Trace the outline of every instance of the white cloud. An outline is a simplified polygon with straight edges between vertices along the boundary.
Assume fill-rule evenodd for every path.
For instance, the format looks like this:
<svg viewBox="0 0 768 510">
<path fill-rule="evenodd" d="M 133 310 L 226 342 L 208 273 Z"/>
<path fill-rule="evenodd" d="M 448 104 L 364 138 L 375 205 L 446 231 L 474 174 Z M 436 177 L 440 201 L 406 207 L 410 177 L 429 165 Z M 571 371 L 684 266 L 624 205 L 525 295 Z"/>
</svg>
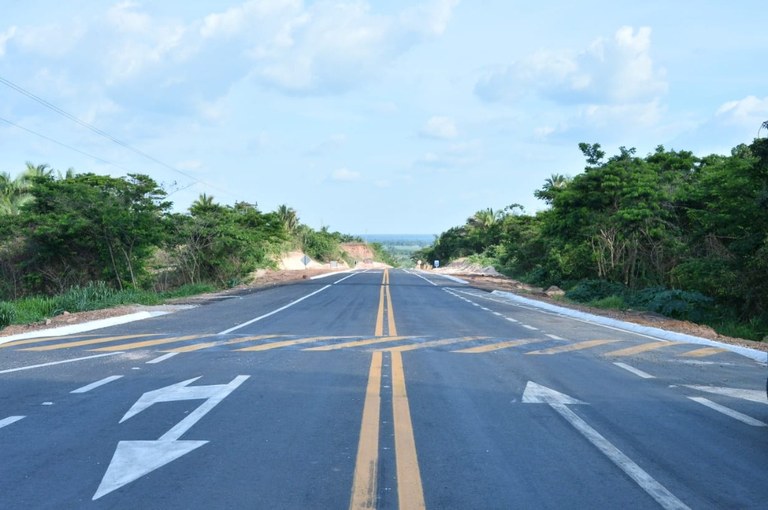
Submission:
<svg viewBox="0 0 768 510">
<path fill-rule="evenodd" d="M 417 165 L 443 170 L 470 166 L 475 163 L 480 159 L 481 144 L 477 141 L 454 143 L 445 150 L 440 152 L 429 152 L 425 154 L 418 160 Z"/>
<path fill-rule="evenodd" d="M 4 56 L 5 54 L 7 42 L 13 38 L 16 33 L 17 29 L 15 26 L 11 26 L 10 28 L 3 33 L 0 33 L 0 58 Z"/>
<path fill-rule="evenodd" d="M 331 180 L 339 182 L 352 182 L 360 180 L 361 176 L 359 172 L 353 171 L 346 168 L 339 168 L 341 169 L 334 170 L 330 176 Z"/>
<path fill-rule="evenodd" d="M 768 97 L 760 98 L 750 95 L 740 100 L 730 101 L 722 105 L 716 112 L 716 116 L 727 123 L 736 124 L 749 127 L 754 126 L 758 126 L 763 122 L 768 120 Z"/>
<path fill-rule="evenodd" d="M 667 84 L 664 71 L 655 65 L 651 57 L 651 28 L 643 27 L 636 30 L 631 27 L 621 27 L 611 39 L 598 38 L 587 49 L 580 52 L 566 51 L 540 51 L 503 69 L 489 73 L 477 83 L 475 90 L 478 96 L 487 101 L 513 101 L 530 94 L 564 104 L 607 104 L 640 103 L 654 100 L 666 92 Z"/>
<path fill-rule="evenodd" d="M 424 39 L 439 35 L 444 31 L 455 3 L 451 1 L 434 2 L 421 8 L 422 16 L 416 21 L 409 11 L 404 11 L 399 17 L 379 15 L 372 12 L 367 2 L 348 0 L 335 2 L 321 1 L 311 4 L 305 11 L 298 11 L 284 21 L 275 40 L 282 44 L 263 45 L 250 53 L 255 60 L 254 75 L 264 83 L 285 92 L 295 94 L 325 94 L 343 91 L 380 73 L 387 63 Z"/>
<path fill-rule="evenodd" d="M 456 124 L 451 118 L 443 116 L 432 116 L 426 123 L 420 132 L 424 136 L 442 139 L 450 139 L 458 137 L 458 130 Z"/>
<path fill-rule="evenodd" d="M 346 144 L 347 142 L 347 137 L 343 134 L 334 134 L 317 144 L 311 147 L 304 152 L 304 155 L 311 156 L 319 156 L 325 154 Z"/>
</svg>

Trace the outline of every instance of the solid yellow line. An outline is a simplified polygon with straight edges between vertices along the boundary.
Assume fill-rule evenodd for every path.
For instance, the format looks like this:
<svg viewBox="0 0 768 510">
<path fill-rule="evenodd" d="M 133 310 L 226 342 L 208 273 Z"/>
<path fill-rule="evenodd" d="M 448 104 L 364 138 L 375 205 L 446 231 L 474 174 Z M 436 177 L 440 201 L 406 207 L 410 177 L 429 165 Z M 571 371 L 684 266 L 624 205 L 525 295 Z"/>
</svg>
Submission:
<svg viewBox="0 0 768 510">
<path fill-rule="evenodd" d="M 709 347 L 705 348 L 697 349 L 680 354 L 677 356 L 694 357 L 704 357 L 720 353 L 725 351 L 725 349 L 718 348 L 714 347 Z"/>
<path fill-rule="evenodd" d="M 188 340 L 200 338 L 207 336 L 208 335 L 190 335 L 178 337 L 167 338 L 156 340 L 124 344 L 96 349 L 91 349 L 91 351 L 104 352 L 109 352 L 144 348 L 145 347 L 149 347 Z"/>
<path fill-rule="evenodd" d="M 546 341 L 543 339 L 524 339 L 518 340 L 508 341 L 485 345 L 473 347 L 465 349 L 453 351 L 451 352 L 460 353 L 483 353 L 513 347 L 524 345 L 537 342 Z"/>
<path fill-rule="evenodd" d="M 269 343 L 238 349 L 236 351 L 245 351 L 249 352 L 270 350 L 289 346 L 313 343 L 319 341 L 343 338 L 355 338 L 353 337 L 320 336 L 315 337 Z"/>
<path fill-rule="evenodd" d="M 395 322 L 394 313 L 391 296 L 391 288 L 388 284 L 386 290 L 387 303 L 388 321 L 388 335 L 393 336 L 397 336 L 397 330 Z"/>
<path fill-rule="evenodd" d="M 425 504 L 412 423 L 406 389 L 404 372 L 401 353 L 395 352 L 391 353 L 392 374 L 393 408 L 393 415 L 395 438 L 395 451 L 399 509 L 425 509 Z"/>
<path fill-rule="evenodd" d="M 526 353 L 528 354 L 556 354 L 590 348 L 605 344 L 617 342 L 619 340 L 593 340 L 551 348 Z"/>
<path fill-rule="evenodd" d="M 274 338 L 278 338 L 282 335 L 260 335 L 256 336 L 253 336 L 231 339 L 224 341 L 205 342 L 163 351 L 161 352 L 168 352 L 181 353 L 192 352 L 213 347 L 242 343 L 250 341 Z"/>
<path fill-rule="evenodd" d="M 382 354 L 374 351 L 370 367 L 362 418 L 350 505 L 351 510 L 376 508 L 378 466 L 379 436 L 381 394 L 381 376 Z"/>
<path fill-rule="evenodd" d="M 328 351 L 370 345 L 380 343 L 397 341 L 407 339 L 418 338 L 411 336 L 394 336 L 392 337 L 379 337 L 363 340 L 341 343 L 305 349 L 303 351 Z"/>
<path fill-rule="evenodd" d="M 155 334 L 135 334 L 129 335 L 108 337 L 104 337 L 88 340 L 83 340 L 63 343 L 50 345 L 27 348 L 20 350 L 27 351 L 46 351 L 90 345 L 102 343 L 106 343 L 119 340 L 125 340 L 135 338 L 140 338 L 152 336 L 158 336 Z"/>
<path fill-rule="evenodd" d="M 1 344 L 0 345 L 0 349 L 5 348 L 16 347 L 21 345 L 25 345 L 35 343 L 39 343 L 56 340 L 61 340 L 71 338 L 75 335 L 66 335 L 68 336 L 46 337 L 42 337 L 30 339 L 20 340 L 16 340 Z M 91 337 L 95 335 L 93 335 L 86 335 Z M 0 340 L 2 340 L 1 336 Z"/>
<path fill-rule="evenodd" d="M 462 337 L 458 338 L 455 338 L 431 341 L 411 344 L 388 348 L 381 349 L 382 351 L 397 352 L 402 352 L 426 348 L 448 345 L 456 343 L 486 339 L 489 337 Z"/>
<path fill-rule="evenodd" d="M 604 356 L 628 356 L 638 354 L 644 352 L 661 348 L 666 347 L 673 344 L 670 342 L 651 342 L 627 348 L 605 353 Z"/>
<path fill-rule="evenodd" d="M 385 301 L 384 296 L 384 292 L 385 287 L 382 285 L 380 288 L 380 296 L 375 327 L 374 336 L 383 336 L 383 328 L 384 306 Z"/>
</svg>

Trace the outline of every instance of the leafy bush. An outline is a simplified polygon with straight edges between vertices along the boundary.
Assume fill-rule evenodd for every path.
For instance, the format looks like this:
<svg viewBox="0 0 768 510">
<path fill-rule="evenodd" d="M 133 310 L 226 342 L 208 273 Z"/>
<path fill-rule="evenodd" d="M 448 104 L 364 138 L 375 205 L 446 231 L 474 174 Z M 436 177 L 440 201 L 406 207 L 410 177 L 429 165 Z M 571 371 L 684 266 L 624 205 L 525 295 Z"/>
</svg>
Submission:
<svg viewBox="0 0 768 510">
<path fill-rule="evenodd" d="M 619 310 L 626 310 L 628 307 L 623 297 L 614 295 L 607 297 L 590 302 L 589 304 L 598 308 L 606 309 Z"/>
<path fill-rule="evenodd" d="M 694 321 L 695 322 L 705 320 L 711 313 L 714 300 L 698 292 L 693 292 L 678 290 L 665 290 L 656 293 L 646 306 L 649 311 L 655 312 L 678 319 Z"/>
<path fill-rule="evenodd" d="M 16 311 L 14 307 L 11 303 L 5 302 L 0 302 L 0 328 L 3 328 L 13 323 L 15 319 L 16 315 Z"/>
<path fill-rule="evenodd" d="M 571 289 L 566 292 L 566 298 L 583 303 L 589 303 L 613 296 L 617 296 L 623 298 L 626 294 L 627 290 L 625 286 L 618 283 L 601 280 L 586 280 L 579 283 Z"/>
</svg>

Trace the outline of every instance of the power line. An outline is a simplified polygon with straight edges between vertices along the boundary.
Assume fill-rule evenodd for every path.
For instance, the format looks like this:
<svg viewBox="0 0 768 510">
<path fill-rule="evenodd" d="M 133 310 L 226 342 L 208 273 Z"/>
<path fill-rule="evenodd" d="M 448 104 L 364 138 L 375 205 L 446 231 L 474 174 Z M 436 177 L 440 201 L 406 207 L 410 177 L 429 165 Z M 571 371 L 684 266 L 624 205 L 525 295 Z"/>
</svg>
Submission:
<svg viewBox="0 0 768 510">
<path fill-rule="evenodd" d="M 4 122 L 18 129 L 22 130 L 56 144 L 101 162 L 120 169 L 127 172 L 132 172 L 126 168 L 100 157 L 81 150 L 62 142 L 20 125 L 2 117 L 0 117 L 0 121 Z"/>
<path fill-rule="evenodd" d="M 35 101 L 58 114 L 104 138 L 146 159 L 196 182 L 202 184 L 219 191 L 237 200 L 238 198 L 233 194 L 174 167 L 143 151 L 134 147 L 103 130 L 87 122 L 82 120 L 44 99 L 16 84 L 0 76 L 0 83 Z M 60 145 L 95 159 L 128 171 L 103 159 L 86 153 L 80 150 L 41 134 L 37 133 L 5 119 L 2 120 L 16 127 L 46 139 Z"/>
</svg>

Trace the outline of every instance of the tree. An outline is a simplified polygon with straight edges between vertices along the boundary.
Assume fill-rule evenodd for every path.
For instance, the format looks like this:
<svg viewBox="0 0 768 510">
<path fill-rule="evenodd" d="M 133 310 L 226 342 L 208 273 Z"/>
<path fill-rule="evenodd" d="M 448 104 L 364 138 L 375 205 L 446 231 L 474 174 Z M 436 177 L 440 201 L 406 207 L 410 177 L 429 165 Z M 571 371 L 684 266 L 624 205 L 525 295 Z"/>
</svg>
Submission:
<svg viewBox="0 0 768 510">
<path fill-rule="evenodd" d="M 145 274 L 145 265 L 154 248 L 160 244 L 164 235 L 164 214 L 171 205 L 163 200 L 166 193 L 148 176 L 137 174 L 116 178 L 86 173 L 59 180 L 50 174 L 33 176 L 30 190 L 35 199 L 25 206 L 25 222 L 30 254 L 28 266 L 36 268 L 29 276 L 40 275 L 39 281 L 32 283 L 44 290 L 52 286 L 59 291 L 64 290 L 70 285 L 104 279 L 113 282 L 115 286 L 122 289 L 127 283 L 136 288 Z"/>
</svg>

